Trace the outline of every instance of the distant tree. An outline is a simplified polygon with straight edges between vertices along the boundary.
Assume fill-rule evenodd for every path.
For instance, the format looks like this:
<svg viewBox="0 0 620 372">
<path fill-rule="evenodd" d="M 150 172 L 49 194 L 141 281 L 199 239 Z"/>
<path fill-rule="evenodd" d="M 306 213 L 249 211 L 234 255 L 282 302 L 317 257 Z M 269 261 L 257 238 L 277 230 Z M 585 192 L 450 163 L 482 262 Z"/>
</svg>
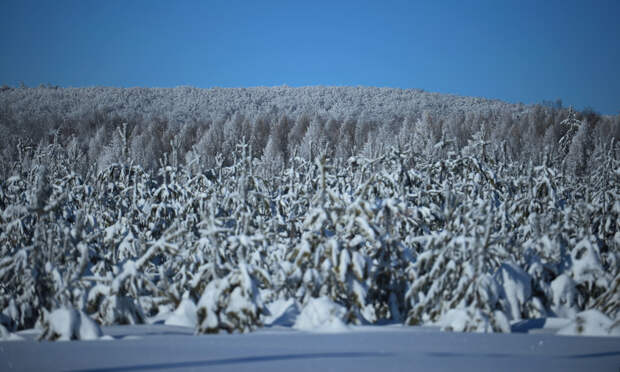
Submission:
<svg viewBox="0 0 620 372">
<path fill-rule="evenodd" d="M 559 141 L 559 146 L 561 151 L 565 154 L 569 152 L 572 141 L 582 125 L 581 121 L 577 120 L 576 113 L 571 106 L 568 113 L 568 117 L 559 124 L 561 125 L 563 134 Z"/>
<path fill-rule="evenodd" d="M 592 149 L 592 139 L 590 135 L 590 123 L 586 122 L 587 123 L 581 123 L 577 129 L 577 131 L 572 138 L 565 160 L 568 168 L 575 174 L 582 177 L 586 172 L 586 168 L 588 163 L 588 156 Z"/>
<path fill-rule="evenodd" d="M 311 118 L 306 114 L 301 114 L 297 119 L 291 129 L 289 133 L 287 141 L 288 145 L 288 153 L 292 154 L 295 150 L 301 143 L 310 124 Z"/>
<path fill-rule="evenodd" d="M 279 171 L 285 166 L 284 153 L 282 150 L 280 142 L 277 137 L 272 134 L 269 137 L 267 144 L 263 152 L 261 159 L 261 161 L 267 173 L 266 176 L 271 176 L 275 174 Z"/>
<path fill-rule="evenodd" d="M 338 138 L 339 138 L 336 150 L 336 157 L 343 159 L 347 159 L 354 154 L 354 151 L 356 147 L 355 140 L 355 133 L 357 125 L 357 121 L 353 118 L 347 118 L 341 126 L 339 132 Z"/>
<path fill-rule="evenodd" d="M 323 123 L 320 117 L 315 116 L 311 122 L 305 134 L 300 146 L 300 154 L 304 159 L 309 160 L 313 160 L 315 156 L 318 156 L 319 152 L 323 150 L 326 147 L 327 141 L 323 131 Z"/>
</svg>

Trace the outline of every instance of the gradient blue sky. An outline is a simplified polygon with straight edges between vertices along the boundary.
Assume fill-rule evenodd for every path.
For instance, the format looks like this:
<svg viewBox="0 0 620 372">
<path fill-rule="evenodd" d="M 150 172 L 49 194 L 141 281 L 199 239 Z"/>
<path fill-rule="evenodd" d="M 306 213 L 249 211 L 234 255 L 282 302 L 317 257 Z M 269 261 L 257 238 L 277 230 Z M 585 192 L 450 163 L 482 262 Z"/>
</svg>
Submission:
<svg viewBox="0 0 620 372">
<path fill-rule="evenodd" d="M 494 98 L 515 102 L 533 103 L 560 98 L 566 104 L 581 108 L 588 106 L 606 114 L 618 114 L 620 110 L 620 1 L 554 1 L 335 1 L 127 1 L 109 0 L 53 1 L 1 0 L 0 8 L 0 84 L 37 86 L 42 83 L 64 86 L 128 86 L 171 87 L 180 85 L 237 87 L 283 85 L 361 85 L 424 89 L 428 91 Z"/>
</svg>

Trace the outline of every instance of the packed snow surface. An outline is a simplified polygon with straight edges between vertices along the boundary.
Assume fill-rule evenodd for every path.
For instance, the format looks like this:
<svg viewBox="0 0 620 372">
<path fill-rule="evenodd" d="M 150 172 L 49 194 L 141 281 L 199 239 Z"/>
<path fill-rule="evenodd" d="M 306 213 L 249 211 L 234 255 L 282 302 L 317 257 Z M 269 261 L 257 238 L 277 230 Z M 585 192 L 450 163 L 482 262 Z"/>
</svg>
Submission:
<svg viewBox="0 0 620 372">
<path fill-rule="evenodd" d="M 617 371 L 620 364 L 620 337 L 575 337 L 550 334 L 486 334 L 441 332 L 431 327 L 383 326 L 351 326 L 344 332 L 327 334 L 301 331 L 277 326 L 264 328 L 249 334 L 225 334 L 196 336 L 193 328 L 159 325 L 117 326 L 103 327 L 103 332 L 115 341 L 36 342 L 36 331 L 19 332 L 27 341 L 0 342 L 0 371 L 59 371 L 106 372 L 129 371 L 237 371 L 241 370 L 264 371 L 314 371 L 318 370 L 393 371 L 536 371 Z"/>
</svg>

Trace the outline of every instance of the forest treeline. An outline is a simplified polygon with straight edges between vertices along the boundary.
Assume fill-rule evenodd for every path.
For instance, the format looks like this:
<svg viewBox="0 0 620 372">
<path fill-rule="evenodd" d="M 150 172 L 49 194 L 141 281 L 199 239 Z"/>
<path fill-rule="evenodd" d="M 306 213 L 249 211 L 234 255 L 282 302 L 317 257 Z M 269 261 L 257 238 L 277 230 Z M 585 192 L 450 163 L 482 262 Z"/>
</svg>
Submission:
<svg viewBox="0 0 620 372">
<path fill-rule="evenodd" d="M 452 151 L 459 151 L 475 133 L 482 129 L 485 140 L 502 145 L 506 161 L 541 163 L 545 161 L 579 175 L 587 174 L 592 153 L 603 151 L 612 139 L 620 140 L 620 116 L 602 116 L 590 110 L 575 112 L 558 104 L 532 105 L 510 104 L 499 101 L 389 88 L 331 87 L 216 88 L 212 89 L 188 88 L 59 88 L 55 87 L 21 88 L 4 87 L 0 92 L 0 142 L 3 176 L 9 176 L 14 161 L 18 160 L 24 148 L 49 144 L 56 141 L 76 154 L 76 170 L 83 175 L 90 171 L 95 173 L 116 162 L 130 160 L 148 170 L 157 168 L 165 154 L 174 155 L 176 161 L 185 163 L 188 157 L 199 157 L 198 165 L 204 170 L 214 167 L 216 154 L 223 154 L 225 164 L 230 164 L 236 146 L 242 139 L 251 146 L 252 157 L 263 160 L 268 170 L 279 169 L 296 155 L 309 160 L 320 151 L 327 151 L 329 157 L 345 159 L 353 155 L 377 156 L 390 147 L 409 145 L 420 154 L 429 152 L 429 148 L 442 141 L 444 151 L 433 151 L 434 156 L 445 156 Z"/>
</svg>

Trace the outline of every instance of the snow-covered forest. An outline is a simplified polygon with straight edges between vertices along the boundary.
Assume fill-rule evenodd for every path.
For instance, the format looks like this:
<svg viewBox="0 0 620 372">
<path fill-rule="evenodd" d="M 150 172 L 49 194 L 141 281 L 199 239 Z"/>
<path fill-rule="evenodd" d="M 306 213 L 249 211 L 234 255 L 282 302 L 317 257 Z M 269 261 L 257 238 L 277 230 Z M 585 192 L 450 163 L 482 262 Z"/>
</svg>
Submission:
<svg viewBox="0 0 620 372">
<path fill-rule="evenodd" d="M 590 111 L 578 112 L 560 105 L 516 105 L 497 101 L 386 88 L 285 87 L 224 89 L 62 88 L 3 88 L 0 98 L 0 337 L 36 326 L 45 340 L 100 337 L 100 325 L 140 324 L 155 317 L 168 323 L 193 327 L 197 333 L 248 332 L 278 320 L 278 310 L 296 313 L 288 325 L 301 329 L 345 327 L 349 324 L 437 325 L 451 331 L 508 332 L 521 320 L 557 317 L 571 320 L 561 331 L 567 334 L 620 335 L 620 116 L 602 116 Z"/>
</svg>

